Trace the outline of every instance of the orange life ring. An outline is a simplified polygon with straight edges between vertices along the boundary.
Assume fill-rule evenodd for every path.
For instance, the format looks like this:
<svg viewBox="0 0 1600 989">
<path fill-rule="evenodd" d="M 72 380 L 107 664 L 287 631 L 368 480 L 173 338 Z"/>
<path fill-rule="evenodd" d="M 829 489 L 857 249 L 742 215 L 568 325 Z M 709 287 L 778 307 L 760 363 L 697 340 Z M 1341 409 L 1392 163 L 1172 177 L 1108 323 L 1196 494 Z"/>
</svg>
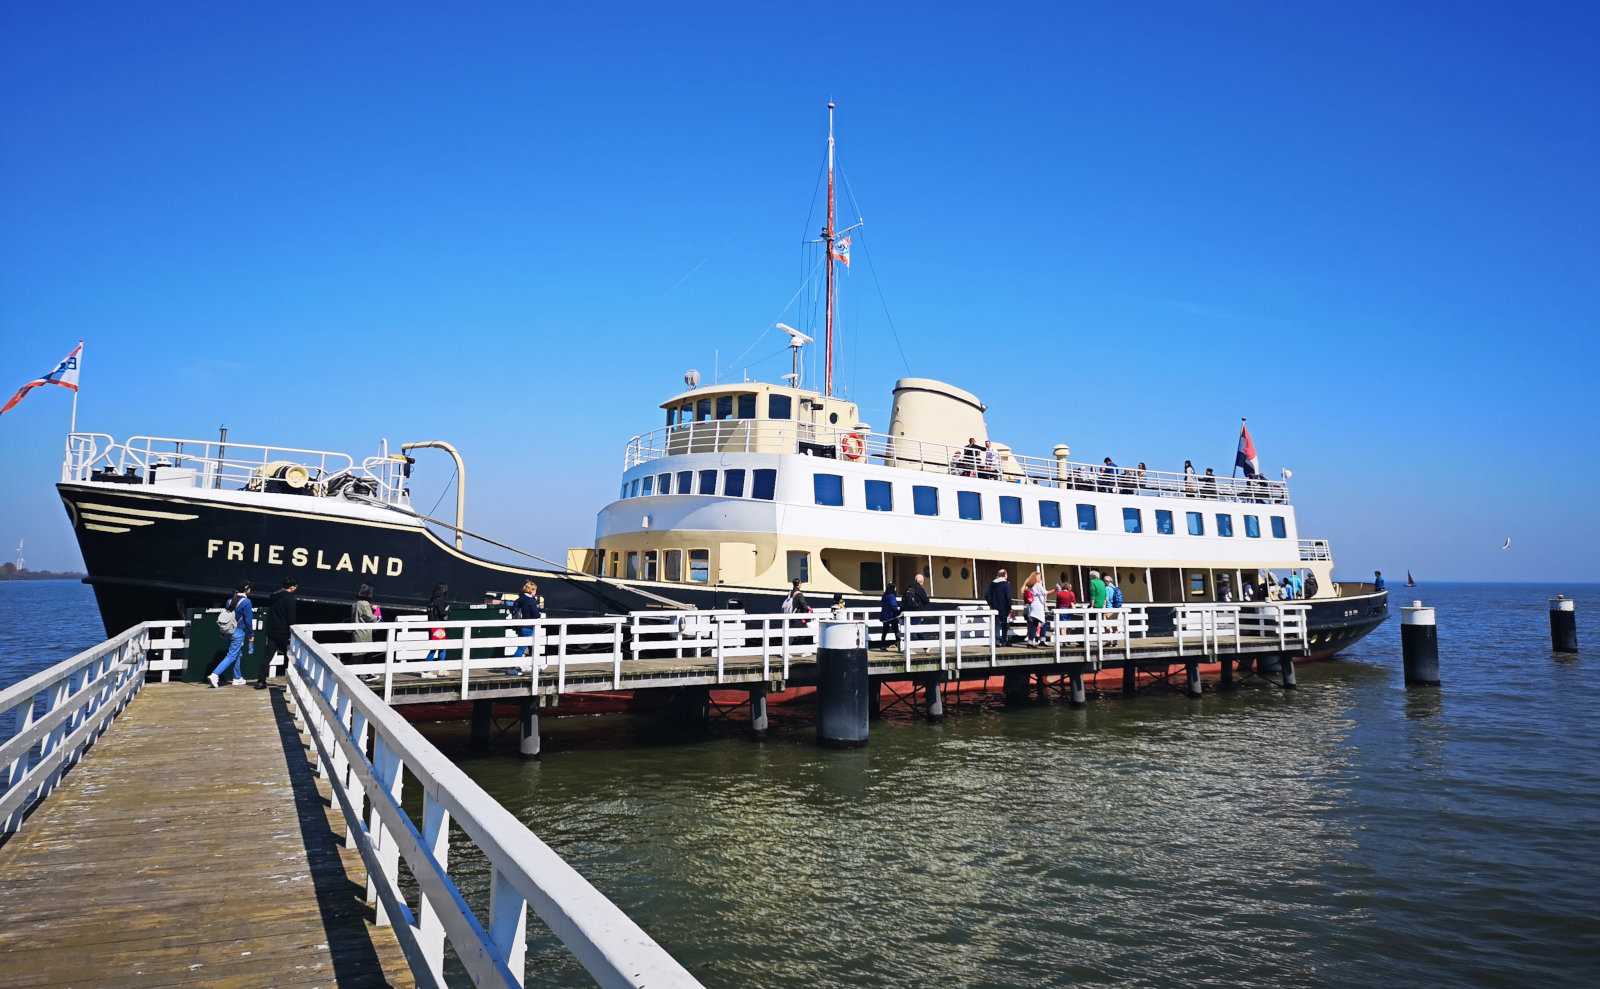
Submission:
<svg viewBox="0 0 1600 989">
<path fill-rule="evenodd" d="M 859 461 L 863 459 L 864 451 L 864 439 L 860 433 L 853 432 L 843 435 L 840 441 L 841 452 L 845 459 L 852 461 Z"/>
</svg>

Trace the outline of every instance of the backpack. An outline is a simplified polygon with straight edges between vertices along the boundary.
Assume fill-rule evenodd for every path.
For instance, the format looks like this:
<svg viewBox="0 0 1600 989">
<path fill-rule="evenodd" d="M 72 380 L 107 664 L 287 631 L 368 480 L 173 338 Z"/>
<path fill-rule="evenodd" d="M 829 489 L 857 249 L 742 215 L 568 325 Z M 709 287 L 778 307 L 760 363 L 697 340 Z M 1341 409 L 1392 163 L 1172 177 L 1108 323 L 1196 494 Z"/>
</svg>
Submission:
<svg viewBox="0 0 1600 989">
<path fill-rule="evenodd" d="M 230 598 L 229 605 L 217 615 L 216 622 L 220 631 L 226 636 L 230 636 L 238 629 L 238 620 L 235 610 L 237 603 L 235 599 Z"/>
</svg>

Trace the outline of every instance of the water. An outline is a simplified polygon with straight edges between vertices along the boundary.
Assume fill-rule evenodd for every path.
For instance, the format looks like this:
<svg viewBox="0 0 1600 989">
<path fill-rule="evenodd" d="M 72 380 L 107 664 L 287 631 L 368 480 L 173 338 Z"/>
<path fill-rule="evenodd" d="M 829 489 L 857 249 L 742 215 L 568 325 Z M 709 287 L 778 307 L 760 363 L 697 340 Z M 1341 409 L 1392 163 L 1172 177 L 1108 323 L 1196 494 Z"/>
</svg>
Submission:
<svg viewBox="0 0 1600 989">
<path fill-rule="evenodd" d="M 1558 587 L 1427 584 L 1409 593 L 1439 608 L 1442 690 L 1403 689 L 1396 624 L 1385 625 L 1338 662 L 1300 666 L 1296 693 L 1255 681 L 1233 695 L 1092 700 L 1088 708 L 965 706 L 938 726 L 893 713 L 874 726 L 868 749 L 840 753 L 814 748 L 809 713 L 775 708 L 772 736 L 756 743 L 731 722 L 687 739 L 635 718 L 547 719 L 544 760 L 469 755 L 461 725 L 429 726 L 430 737 L 709 985 L 815 986 L 934 983 L 1016 987 L 1089 983 L 1146 986 L 1596 985 L 1600 974 L 1600 736 L 1592 726 L 1600 679 L 1600 585 L 1559 587 L 1578 598 L 1582 659 L 1556 659 L 1549 651 L 1545 601 Z M 0 684 L 16 678 L 27 636 L 57 659 L 98 637 L 95 622 L 79 620 L 80 585 L 0 584 Z M 565 951 L 535 922 L 529 934 L 529 985 L 567 985 L 584 981 Z M 457 840 L 451 867 L 476 903 L 487 898 L 481 859 Z M 60 647 L 17 621 L 18 609 L 63 623 Z"/>
</svg>

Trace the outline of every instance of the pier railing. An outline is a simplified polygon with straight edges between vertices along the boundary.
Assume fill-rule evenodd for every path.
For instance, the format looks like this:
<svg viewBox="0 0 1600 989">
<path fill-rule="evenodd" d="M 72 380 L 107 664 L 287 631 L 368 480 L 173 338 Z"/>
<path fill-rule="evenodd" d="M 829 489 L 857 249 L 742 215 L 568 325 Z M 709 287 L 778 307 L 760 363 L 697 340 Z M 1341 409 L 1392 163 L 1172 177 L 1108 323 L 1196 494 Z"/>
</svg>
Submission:
<svg viewBox="0 0 1600 989">
<path fill-rule="evenodd" d="M 64 773 L 91 747 L 144 684 L 150 636 L 146 625 L 139 625 L 0 691 L 0 729 L 11 724 L 13 731 L 0 746 L 0 837 L 17 831 L 27 813 L 56 787 Z"/>
<path fill-rule="evenodd" d="M 367 897 L 380 925 L 392 926 L 420 986 L 443 985 L 446 942 L 476 986 L 521 986 L 525 964 L 527 912 L 531 908 L 601 986 L 697 986 L 696 980 L 633 921 L 383 702 L 329 648 L 296 629 L 291 642 L 290 690 L 313 738 L 316 764 L 328 782 L 347 825 L 347 841 L 360 853 L 369 874 Z M 448 871 L 452 826 L 486 859 L 492 876 L 487 912 L 480 918 Z M 420 831 L 402 806 L 404 776 L 410 772 L 423 792 Z M 415 907 L 399 886 L 402 861 L 416 884 Z"/>
<path fill-rule="evenodd" d="M 1194 604 L 1178 606 L 1174 618 L 1174 631 L 1180 656 L 1193 644 L 1202 655 L 1217 655 L 1229 641 L 1236 650 L 1248 639 L 1253 642 L 1276 638 L 1281 650 L 1305 652 L 1309 647 L 1308 624 L 1310 605 L 1283 603 L 1241 603 L 1237 604 Z"/>
</svg>

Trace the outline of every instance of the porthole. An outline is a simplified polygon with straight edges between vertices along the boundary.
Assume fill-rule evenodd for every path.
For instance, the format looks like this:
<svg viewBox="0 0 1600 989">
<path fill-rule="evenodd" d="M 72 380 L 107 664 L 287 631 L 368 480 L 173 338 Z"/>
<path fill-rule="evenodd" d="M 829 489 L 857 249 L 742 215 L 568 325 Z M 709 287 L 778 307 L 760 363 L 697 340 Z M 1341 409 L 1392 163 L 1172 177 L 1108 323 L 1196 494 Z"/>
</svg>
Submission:
<svg viewBox="0 0 1600 989">
<path fill-rule="evenodd" d="M 961 579 L 966 581 L 969 577 L 969 572 L 968 568 L 963 567 L 960 572 Z"/>
<path fill-rule="evenodd" d="M 830 424 L 837 424 L 838 420 L 838 414 L 835 412 L 829 414 L 829 420 Z"/>
<path fill-rule="evenodd" d="M 942 575 L 945 579 L 949 579 L 951 577 L 952 571 L 949 566 L 942 567 Z"/>
</svg>

